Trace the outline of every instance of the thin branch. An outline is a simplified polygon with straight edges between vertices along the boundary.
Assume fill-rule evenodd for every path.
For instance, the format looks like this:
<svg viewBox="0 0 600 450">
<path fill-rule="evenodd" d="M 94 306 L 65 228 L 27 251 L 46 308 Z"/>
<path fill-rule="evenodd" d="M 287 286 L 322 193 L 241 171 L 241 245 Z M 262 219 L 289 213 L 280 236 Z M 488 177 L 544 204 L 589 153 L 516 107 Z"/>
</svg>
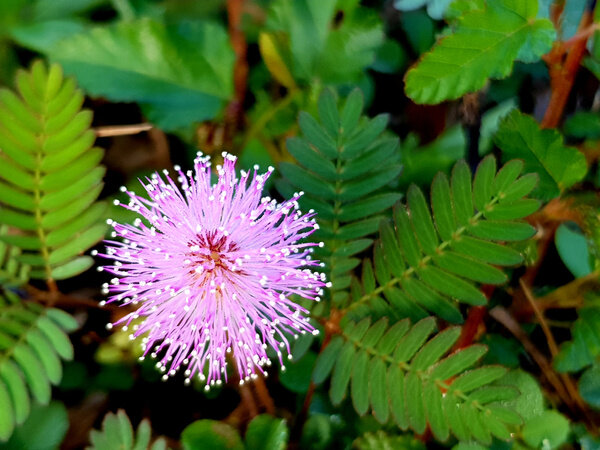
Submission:
<svg viewBox="0 0 600 450">
<path fill-rule="evenodd" d="M 268 414 L 275 415 L 275 405 L 273 399 L 269 393 L 264 380 L 264 375 L 261 374 L 257 374 L 258 376 L 253 382 L 252 384 L 257 397 L 260 403 L 265 409 Z"/>
<path fill-rule="evenodd" d="M 541 125 L 544 128 L 553 128 L 557 127 L 561 119 L 583 57 L 585 53 L 587 40 L 588 36 L 584 36 L 571 45 L 563 62 L 563 58 L 565 50 L 562 43 L 557 43 L 545 58 L 548 64 L 551 81 L 552 94 Z M 593 11 L 586 9 L 582 16 L 578 30 L 578 33 L 582 32 L 588 28 L 593 22 Z"/>
<path fill-rule="evenodd" d="M 527 334 L 507 310 L 500 306 L 498 306 L 489 311 L 489 315 L 504 326 L 518 339 L 529 354 L 540 368 L 543 374 L 563 402 L 573 411 L 577 411 L 577 407 L 548 360 L 537 348 L 533 342 L 529 338 Z"/>
<path fill-rule="evenodd" d="M 121 125 L 105 126 L 97 127 L 93 128 L 94 131 L 97 137 L 109 137 L 118 136 L 133 135 L 138 134 L 142 132 L 151 130 L 153 127 L 153 125 L 149 123 L 139 123 L 141 124 Z"/>
<path fill-rule="evenodd" d="M 542 329 L 546 337 L 547 343 L 551 354 L 554 359 L 558 355 L 559 351 L 558 347 L 550 329 L 546 322 L 544 317 L 537 305 L 537 302 L 532 293 L 528 285 L 521 278 L 519 281 L 522 290 L 527 300 L 531 306 Z"/>
</svg>

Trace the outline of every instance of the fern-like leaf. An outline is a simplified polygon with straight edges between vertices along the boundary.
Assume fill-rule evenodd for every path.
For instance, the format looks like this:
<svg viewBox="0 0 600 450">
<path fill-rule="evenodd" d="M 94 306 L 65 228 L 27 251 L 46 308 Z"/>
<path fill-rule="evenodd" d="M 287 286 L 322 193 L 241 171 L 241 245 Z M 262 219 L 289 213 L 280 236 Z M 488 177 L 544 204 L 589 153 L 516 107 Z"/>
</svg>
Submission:
<svg viewBox="0 0 600 450">
<path fill-rule="evenodd" d="M 353 448 L 360 450 L 382 450 L 393 449 L 416 450 L 425 450 L 425 445 L 413 436 L 405 435 L 395 435 L 389 434 L 382 430 L 379 430 L 375 432 L 368 432 L 364 434 L 353 443 Z"/>
<path fill-rule="evenodd" d="M 456 301 L 474 305 L 483 305 L 488 301 L 475 283 L 500 284 L 506 282 L 507 276 L 495 266 L 508 266 L 520 263 L 523 257 L 516 251 L 500 243 L 507 241 L 518 241 L 531 237 L 536 230 L 521 219 L 539 209 L 538 200 L 524 198 L 537 184 L 537 174 L 519 176 L 524 165 L 520 160 L 512 160 L 496 173 L 496 160 L 490 155 L 480 163 L 472 183 L 470 170 L 464 161 L 457 163 L 453 170 L 451 183 L 443 173 L 439 173 L 433 181 L 431 191 L 432 216 L 423 192 L 413 184 L 407 192 L 407 204 L 395 208 L 393 225 L 384 222 L 374 252 L 374 268 L 368 259 L 363 265 L 362 282 L 354 281 L 352 292 L 353 302 L 348 308 L 355 309 L 369 302 L 371 307 L 383 304 L 382 295 L 397 314 L 415 319 L 425 317 L 429 311 L 450 322 L 457 323 L 463 320 Z"/>
<path fill-rule="evenodd" d="M 116 449 L 127 450 L 163 450 L 167 448 L 166 443 L 162 438 L 157 439 L 150 447 L 151 436 L 152 432 L 149 421 L 145 419 L 141 421 L 135 433 L 127 415 L 123 410 L 119 410 L 116 414 L 108 413 L 103 420 L 102 431 L 92 430 L 90 436 L 91 446 L 87 446 L 87 450 L 112 450 Z"/>
<path fill-rule="evenodd" d="M 320 229 L 313 235 L 316 240 L 323 240 L 326 245 L 317 252 L 317 257 L 325 263 L 333 285 L 332 299 L 337 303 L 347 299 L 347 290 L 351 279 L 349 272 L 361 263 L 354 256 L 368 248 L 373 243 L 369 236 L 376 232 L 379 227 L 383 212 L 401 199 L 398 193 L 381 192 L 384 187 L 398 176 L 401 170 L 397 148 L 399 139 L 381 137 L 388 120 L 385 114 L 371 119 L 361 116 L 363 105 L 363 94 L 357 89 L 350 94 L 342 108 L 338 109 L 334 95 L 331 91 L 324 91 L 319 100 L 320 122 L 306 112 L 300 113 L 299 123 L 303 136 L 289 139 L 287 145 L 289 151 L 299 164 L 282 163 L 280 169 L 285 179 L 278 183 L 279 190 L 288 197 L 296 189 L 302 189 L 306 194 L 300 201 L 302 207 L 316 210 Z"/>
<path fill-rule="evenodd" d="M 24 285 L 29 279 L 30 268 L 28 265 L 20 263 L 17 259 L 21 253 L 20 249 L 16 247 L 8 245 L 1 240 L 0 241 L 0 284 L 5 288 L 15 287 Z M 0 226 L 0 236 L 6 236 L 8 233 L 8 226 Z"/>
<path fill-rule="evenodd" d="M 60 66 L 52 65 L 49 69 L 42 61 L 36 61 L 29 72 L 20 71 L 17 76 L 17 94 L 7 89 L 0 90 L 0 223 L 11 227 L 15 232 L 0 237 L 3 241 L 25 251 L 15 259 L 32 267 L 30 277 L 49 280 L 67 278 L 82 272 L 91 266 L 94 261 L 88 256 L 79 256 L 103 238 L 106 226 L 101 222 L 105 209 L 105 204 L 95 202 L 102 188 L 102 179 L 106 170 L 99 164 L 104 152 L 92 146 L 96 137 L 90 127 L 92 116 L 91 111 L 81 110 L 84 97 L 72 79 L 64 79 Z"/>
<path fill-rule="evenodd" d="M 446 100 L 457 99 L 466 93 L 476 91 L 482 88 L 489 78 L 501 79 L 510 74 L 515 60 L 526 62 L 536 61 L 551 48 L 556 32 L 548 19 L 536 19 L 538 4 L 537 0 L 488 0 L 486 9 L 470 11 L 459 18 L 457 27 L 453 33 L 439 41 L 430 52 L 426 53 L 416 66 L 408 71 L 405 79 L 407 95 L 418 103 L 434 104 Z"/>
<path fill-rule="evenodd" d="M 29 302 L 0 307 L 0 441 L 7 440 L 11 435 L 15 425 L 23 423 L 29 414 L 31 404 L 34 400 L 41 404 L 48 404 L 51 394 L 51 384 L 57 385 L 62 377 L 62 366 L 60 359 L 70 360 L 73 356 L 73 348 L 65 332 L 72 331 L 77 327 L 77 323 L 72 317 L 60 310 L 47 308 Z"/>
<path fill-rule="evenodd" d="M 500 366 L 473 367 L 488 349 L 482 345 L 473 345 L 447 355 L 460 335 L 460 327 L 450 327 L 430 338 L 436 326 L 433 318 L 429 317 L 411 326 L 407 318 L 389 327 L 385 317 L 372 325 L 369 317 L 357 323 L 350 322 L 342 329 L 342 333 L 334 337 L 318 358 L 313 373 L 313 381 L 320 383 L 331 373 L 330 397 L 334 404 L 340 404 L 349 389 L 355 411 L 364 415 L 371 408 L 376 419 L 385 424 L 391 417 L 402 430 L 410 428 L 421 435 L 428 426 L 437 440 L 446 441 L 451 433 L 460 440 L 474 439 L 489 445 L 493 436 L 503 439 L 510 439 L 509 427 L 522 423 L 520 416 L 509 408 L 502 406 L 499 402 L 517 397 L 518 392 L 515 388 L 490 385 L 506 373 L 506 369 Z"/>
</svg>

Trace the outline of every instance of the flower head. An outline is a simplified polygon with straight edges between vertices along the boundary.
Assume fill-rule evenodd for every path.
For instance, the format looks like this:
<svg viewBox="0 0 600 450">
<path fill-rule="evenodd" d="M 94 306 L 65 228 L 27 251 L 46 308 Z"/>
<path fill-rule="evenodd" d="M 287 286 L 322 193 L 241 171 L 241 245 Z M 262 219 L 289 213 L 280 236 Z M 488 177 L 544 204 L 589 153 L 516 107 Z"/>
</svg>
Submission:
<svg viewBox="0 0 600 450">
<path fill-rule="evenodd" d="M 114 229 L 113 236 L 122 236 L 123 242 L 107 241 L 106 257 L 116 261 L 103 269 L 117 276 L 104 286 L 110 302 L 121 301 L 126 305 L 139 305 L 138 309 L 116 322 L 125 328 L 138 318 L 144 322 L 132 326 L 132 339 L 144 335 L 142 343 L 145 353 L 159 359 L 158 366 L 165 374 L 165 379 L 184 366 L 187 383 L 196 373 L 208 386 L 227 378 L 226 365 L 232 360 L 242 383 L 270 364 L 266 351 L 270 347 L 274 348 L 282 365 L 282 350 L 290 351 L 289 337 L 308 332 L 317 333 L 306 317 L 307 310 L 289 298 L 293 295 L 318 301 L 325 283 L 324 276 L 309 269 L 320 264 L 309 256 L 315 243 L 298 243 L 318 228 L 312 213 L 302 214 L 298 208 L 299 193 L 283 203 L 262 196 L 262 189 L 273 168 L 261 175 L 256 165 L 252 174 L 242 171 L 240 178 L 236 176 L 234 156 L 224 153 L 224 164 L 217 166 L 218 182 L 211 184 L 210 158 L 198 154 L 193 172 L 184 173 L 176 166 L 181 191 L 165 170 L 165 178 L 156 173 L 144 184 L 149 200 L 126 190 L 131 200 L 124 207 L 141 215 L 133 224 L 119 224 L 109 220 Z"/>
</svg>

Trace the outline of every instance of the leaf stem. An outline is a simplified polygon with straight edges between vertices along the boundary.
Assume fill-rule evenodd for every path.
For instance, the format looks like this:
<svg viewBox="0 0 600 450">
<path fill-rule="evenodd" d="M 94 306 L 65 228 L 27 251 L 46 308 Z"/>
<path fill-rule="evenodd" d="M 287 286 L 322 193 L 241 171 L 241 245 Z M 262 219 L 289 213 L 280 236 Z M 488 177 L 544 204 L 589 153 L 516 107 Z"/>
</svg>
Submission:
<svg viewBox="0 0 600 450">
<path fill-rule="evenodd" d="M 569 45 L 570 49 L 568 50 L 566 58 L 563 63 L 564 50 L 565 51 L 564 43 L 556 43 L 552 50 L 546 55 L 545 59 L 549 67 L 550 81 L 552 91 L 550 100 L 541 124 L 543 128 L 556 128 L 560 122 L 580 65 L 585 52 L 588 35 L 584 34 L 577 41 Z M 582 16 L 577 33 L 583 32 L 593 23 L 593 11 L 586 8 Z"/>
</svg>

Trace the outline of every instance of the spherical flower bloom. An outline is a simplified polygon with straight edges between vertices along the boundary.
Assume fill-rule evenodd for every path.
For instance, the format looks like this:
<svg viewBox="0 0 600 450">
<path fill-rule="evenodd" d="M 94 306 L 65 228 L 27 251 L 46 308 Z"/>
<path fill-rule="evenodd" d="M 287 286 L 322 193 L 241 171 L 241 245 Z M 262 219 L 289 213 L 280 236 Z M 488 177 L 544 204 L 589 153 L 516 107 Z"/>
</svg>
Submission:
<svg viewBox="0 0 600 450">
<path fill-rule="evenodd" d="M 316 331 L 305 315 L 308 311 L 289 298 L 293 295 L 318 301 L 325 283 L 325 276 L 309 269 L 320 264 L 311 258 L 312 247 L 319 244 L 299 242 L 318 228 L 312 211 L 304 215 L 298 208 L 299 193 L 283 203 L 262 196 L 263 185 L 274 169 L 260 175 L 255 165 L 253 173 L 244 172 L 237 178 L 235 168 L 236 157 L 223 153 L 224 164 L 217 166 L 218 182 L 211 184 L 210 158 L 198 154 L 192 171 L 184 173 L 176 166 L 181 191 L 165 170 L 165 178 L 155 174 L 144 184 L 149 200 L 124 189 L 131 199 L 124 207 L 141 215 L 133 224 L 119 224 L 109 220 L 114 229 L 113 236 L 122 236 L 122 242 L 108 241 L 105 256 L 116 261 L 103 269 L 117 276 L 104 286 L 105 293 L 110 293 L 109 302 L 122 301 L 124 305 L 140 305 L 116 323 L 132 329 L 131 339 L 143 336 L 142 344 L 145 353 L 159 359 L 157 365 L 168 377 L 185 367 L 186 383 L 196 374 L 208 387 L 227 378 L 226 366 L 232 361 L 242 384 L 270 364 L 266 350 L 272 346 L 283 366 L 282 350 L 290 351 L 289 337 Z"/>
</svg>

